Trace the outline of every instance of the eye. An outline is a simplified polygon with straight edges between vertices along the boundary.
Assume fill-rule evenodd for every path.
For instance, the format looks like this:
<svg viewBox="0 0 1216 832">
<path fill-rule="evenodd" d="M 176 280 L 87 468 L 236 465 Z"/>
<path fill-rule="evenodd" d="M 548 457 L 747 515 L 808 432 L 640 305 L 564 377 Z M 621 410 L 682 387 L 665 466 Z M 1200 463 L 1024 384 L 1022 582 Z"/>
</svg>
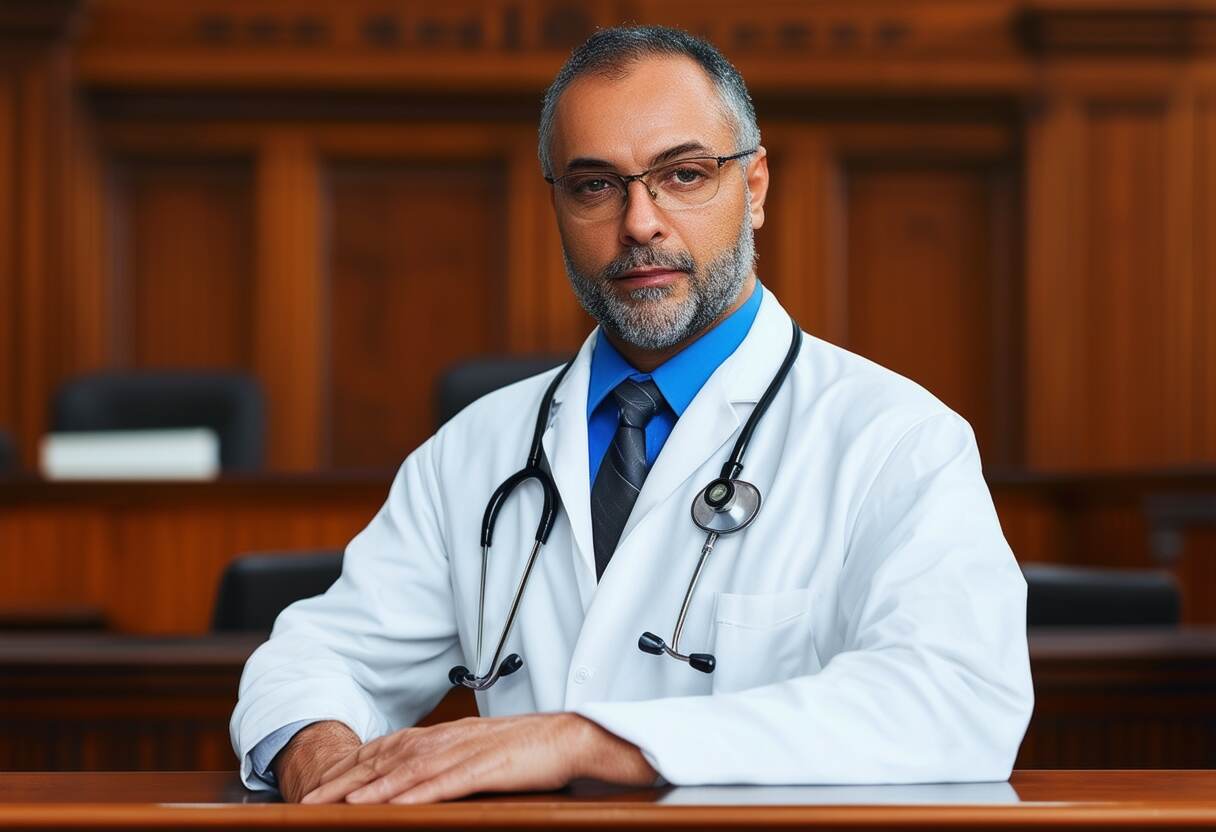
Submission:
<svg viewBox="0 0 1216 832">
<path fill-rule="evenodd" d="M 689 167 L 676 168 L 672 172 L 672 177 L 678 182 L 682 184 L 693 184 L 705 176 L 700 170 Z"/>
<path fill-rule="evenodd" d="M 614 184 L 609 180 L 605 178 L 593 178 L 590 177 L 578 179 L 571 183 L 574 193 L 582 195 L 587 195 L 601 193 L 606 190 L 613 188 Z"/>
<path fill-rule="evenodd" d="M 664 187 L 681 191 L 699 190 L 703 185 L 713 179 L 713 173 L 699 162 L 683 161 L 677 162 L 662 170 L 658 181 Z"/>
</svg>

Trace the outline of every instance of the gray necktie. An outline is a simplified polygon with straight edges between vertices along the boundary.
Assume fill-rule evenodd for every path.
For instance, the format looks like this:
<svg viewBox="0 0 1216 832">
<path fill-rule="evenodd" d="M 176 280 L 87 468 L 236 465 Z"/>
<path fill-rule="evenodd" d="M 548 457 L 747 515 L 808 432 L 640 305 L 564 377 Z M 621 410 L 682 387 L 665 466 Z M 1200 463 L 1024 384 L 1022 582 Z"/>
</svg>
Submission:
<svg viewBox="0 0 1216 832">
<path fill-rule="evenodd" d="M 602 575 L 612 555 L 648 472 L 645 437 L 645 427 L 665 401 L 653 379 L 641 383 L 625 380 L 612 391 L 620 412 L 618 428 L 602 461 L 591 491 L 592 524 L 597 578 Z"/>
</svg>

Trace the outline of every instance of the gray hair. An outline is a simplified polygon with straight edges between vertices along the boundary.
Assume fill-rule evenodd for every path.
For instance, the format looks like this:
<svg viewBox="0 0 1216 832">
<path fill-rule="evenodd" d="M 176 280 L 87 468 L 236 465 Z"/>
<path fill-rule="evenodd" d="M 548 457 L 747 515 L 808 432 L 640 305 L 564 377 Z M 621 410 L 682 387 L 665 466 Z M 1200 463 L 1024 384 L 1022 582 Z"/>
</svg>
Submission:
<svg viewBox="0 0 1216 832">
<path fill-rule="evenodd" d="M 694 60 L 708 75 L 718 91 L 724 115 L 734 130 L 737 152 L 760 145 L 760 133 L 754 108 L 745 84 L 737 69 L 709 42 L 678 29 L 660 26 L 635 26 L 601 29 L 573 51 L 544 95 L 539 128 L 538 156 L 545 176 L 553 176 L 550 148 L 558 99 L 577 77 L 593 74 L 617 78 L 624 77 L 635 62 L 648 56 L 685 56 Z"/>
</svg>

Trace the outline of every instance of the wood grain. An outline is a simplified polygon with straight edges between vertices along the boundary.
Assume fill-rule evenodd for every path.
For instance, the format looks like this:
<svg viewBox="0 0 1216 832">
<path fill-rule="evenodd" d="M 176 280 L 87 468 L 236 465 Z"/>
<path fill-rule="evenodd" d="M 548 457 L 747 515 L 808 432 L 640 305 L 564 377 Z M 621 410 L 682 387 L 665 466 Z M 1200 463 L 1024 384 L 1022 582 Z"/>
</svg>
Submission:
<svg viewBox="0 0 1216 832">
<path fill-rule="evenodd" d="M 226 730 L 244 662 L 264 637 L 224 635 L 188 639 L 95 635 L 8 635 L 0 643 L 0 769 L 42 770 L 203 769 L 227 767 L 233 763 Z M 1186 629 L 1177 631 L 1031 631 L 1029 645 L 1037 704 L 1016 762 L 1021 768 L 1211 768 L 1216 765 L 1216 718 L 1208 707 L 1216 688 L 1216 630 Z M 426 725 L 477 715 L 476 703 L 470 691 L 460 688 L 450 692 L 420 724 Z"/>
<path fill-rule="evenodd" d="M 251 287 L 254 261 L 252 168 L 245 160 L 185 158 L 142 158 L 115 159 L 111 166 L 116 211 L 114 234 L 119 241 L 116 259 L 125 268 L 114 277 L 128 303 L 117 323 L 126 343 L 114 347 L 118 357 L 137 368 L 201 368 L 247 371 L 251 368 L 253 331 Z"/>
<path fill-rule="evenodd" d="M 749 81 L 772 155 L 772 201 L 759 240 L 761 276 L 812 332 L 895 365 L 944 395 L 974 423 L 988 463 L 1058 471 L 1177 465 L 1216 460 L 1216 368 L 1213 170 L 1216 41 L 1204 9 L 1164 9 L 1146 0 L 974 0 L 791 3 L 762 0 L 743 9 L 726 2 L 460 2 L 440 8 L 423 0 L 187 1 L 150 7 L 134 0 L 98 0 L 79 18 L 77 2 L 5 5 L 0 28 L 0 288 L 0 425 L 16 432 L 25 465 L 32 465 L 54 385 L 75 372 L 183 361 L 251 367 L 269 390 L 271 468 L 299 472 L 341 464 L 390 464 L 426 430 L 384 418 L 402 396 L 426 396 L 438 365 L 407 366 L 398 389 L 384 340 L 375 353 L 348 311 L 352 287 L 376 282 L 340 264 L 334 244 L 359 236 L 365 201 L 330 176 L 344 164 L 382 166 L 399 183 L 449 166 L 494 171 L 495 213 L 470 213 L 468 264 L 502 292 L 480 292 L 467 327 L 449 326 L 435 354 L 449 357 L 485 347 L 521 352 L 570 352 L 591 328 L 567 287 L 548 195 L 533 154 L 538 97 L 569 48 L 593 28 L 627 19 L 680 25 L 714 38 Z M 890 229 L 913 213 L 936 213 L 945 246 L 903 249 Z M 895 193 L 900 170 L 950 178 L 949 194 Z M 437 231 L 457 236 L 462 204 L 433 201 Z M 418 328 L 420 318 L 399 299 L 386 306 L 394 333 Z M 900 291 L 933 284 L 942 302 L 910 307 Z M 385 237 L 379 254 L 402 267 L 409 260 Z M 127 235 L 106 232 L 106 216 L 114 216 Z M 185 183 L 188 170 L 217 173 Z M 358 389 L 364 407 L 338 393 Z"/>
<path fill-rule="evenodd" d="M 333 343 L 329 405 L 332 421 L 330 464 L 337 467 L 374 467 L 401 460 L 435 430 L 433 394 L 438 376 L 451 365 L 470 356 L 506 351 L 504 323 L 499 312 L 506 304 L 505 246 L 503 236 L 507 212 L 506 173 L 500 165 L 483 162 L 397 162 L 342 160 L 331 165 L 327 176 L 331 197 L 331 335 Z"/>
</svg>

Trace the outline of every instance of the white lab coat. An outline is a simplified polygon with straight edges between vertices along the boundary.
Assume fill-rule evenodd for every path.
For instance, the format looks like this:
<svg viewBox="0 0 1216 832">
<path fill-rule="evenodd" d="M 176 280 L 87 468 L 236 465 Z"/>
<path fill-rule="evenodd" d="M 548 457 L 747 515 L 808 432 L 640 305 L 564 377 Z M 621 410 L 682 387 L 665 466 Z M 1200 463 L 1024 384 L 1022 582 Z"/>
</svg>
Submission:
<svg viewBox="0 0 1216 832">
<path fill-rule="evenodd" d="M 647 629 L 668 639 L 705 535 L 690 521 L 690 501 L 718 472 L 743 424 L 786 354 L 790 337 L 789 317 L 767 290 L 754 324 L 740 347 L 716 370 L 679 420 L 650 471 L 603 580 L 596 581 L 590 517 L 586 401 L 593 334 L 559 387 L 543 446 L 564 504 L 527 588 L 507 650 L 523 656 L 523 669 L 476 696 L 482 716 L 574 710 L 639 747 L 656 770 L 672 784 L 901 783 L 1006 779 L 1029 718 L 1033 698 L 1025 636 L 1025 583 L 998 524 L 969 425 L 916 384 L 853 354 L 807 335 L 792 373 L 754 434 L 742 474 L 764 494 L 760 515 L 748 529 L 717 542 L 692 602 L 680 648 L 717 655 L 717 670 L 709 675 L 637 649 L 638 636 Z M 417 722 L 449 691 L 448 669 L 474 661 L 480 572 L 479 530 L 488 497 L 525 459 L 550 372 L 490 394 L 469 406 L 404 461 L 378 514 L 346 549 L 342 576 L 326 594 L 288 607 L 245 668 L 230 731 L 247 785 L 266 788 L 250 771 L 249 750 L 277 728 L 300 719 L 340 719 L 365 741 Z M 487 664 L 539 521 L 541 490 L 531 482 L 518 490 L 500 513 L 489 565 L 485 644 Z"/>
</svg>

